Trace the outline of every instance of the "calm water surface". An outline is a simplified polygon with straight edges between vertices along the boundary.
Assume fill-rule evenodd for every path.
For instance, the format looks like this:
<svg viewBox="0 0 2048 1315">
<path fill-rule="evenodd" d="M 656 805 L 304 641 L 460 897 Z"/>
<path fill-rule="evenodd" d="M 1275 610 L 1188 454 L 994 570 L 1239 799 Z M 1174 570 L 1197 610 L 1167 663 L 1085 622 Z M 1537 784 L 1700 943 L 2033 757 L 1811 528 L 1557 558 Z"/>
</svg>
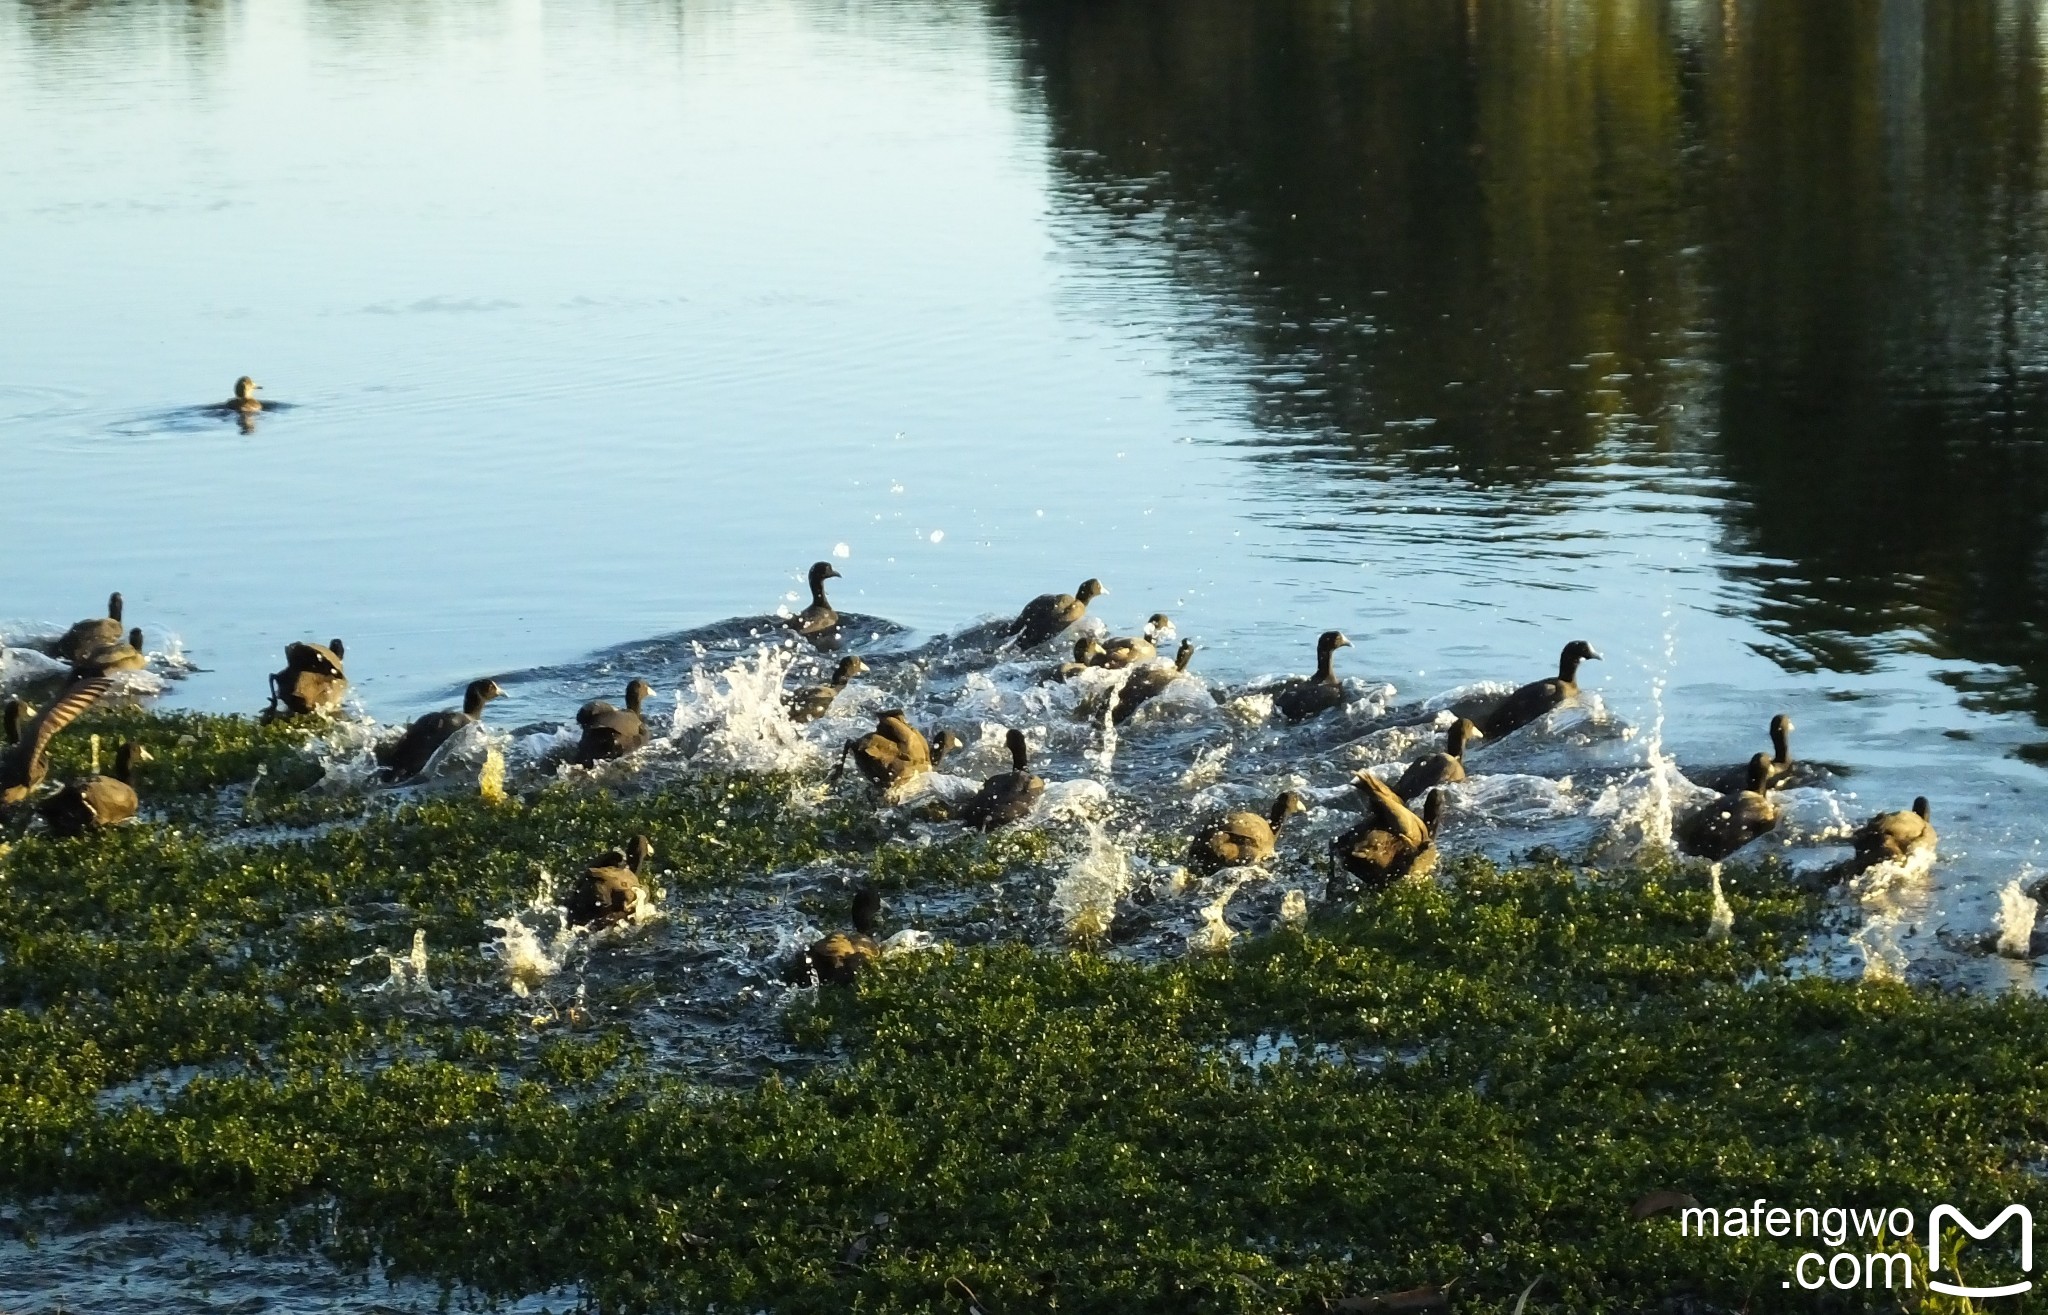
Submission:
<svg viewBox="0 0 2048 1315">
<path fill-rule="evenodd" d="M 1902 917 L 1922 947 L 1982 934 L 2006 882 L 2035 880 L 2048 823 L 2048 153 L 2048 19 L 2026 4 L 1442 0 L 741 3 L 12 3 L 0 9 L 0 301 L 0 430 L 10 479 L 0 614 L 13 635 L 88 615 L 116 587 L 157 648 L 174 641 L 198 668 L 173 694 L 191 706 L 251 709 L 286 640 L 343 634 L 365 706 L 388 719 L 438 704 L 472 675 L 578 664 L 594 652 L 777 607 L 812 560 L 842 550 L 840 604 L 932 635 L 1099 574 L 1120 631 L 1164 607 L 1219 679 L 1306 668 L 1315 631 L 1348 630 L 1347 667 L 1415 696 L 1546 673 L 1565 639 L 1587 636 L 1608 656 L 1586 678 L 1616 722 L 1686 763 L 1740 760 L 1776 710 L 1794 714 L 1801 753 L 1853 769 L 1832 797 L 1846 816 L 1935 799 L 1943 864 Z M 246 372 L 296 408 L 237 426 L 191 413 Z M 561 717 L 567 689 L 528 685 L 503 720 Z"/>
</svg>

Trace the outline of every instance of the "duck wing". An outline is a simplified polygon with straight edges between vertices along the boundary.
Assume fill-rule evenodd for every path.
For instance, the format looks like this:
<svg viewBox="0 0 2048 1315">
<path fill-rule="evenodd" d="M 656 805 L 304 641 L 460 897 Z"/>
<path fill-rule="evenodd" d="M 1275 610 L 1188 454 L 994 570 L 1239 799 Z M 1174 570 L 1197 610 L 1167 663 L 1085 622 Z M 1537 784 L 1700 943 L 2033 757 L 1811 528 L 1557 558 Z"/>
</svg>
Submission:
<svg viewBox="0 0 2048 1315">
<path fill-rule="evenodd" d="M 72 723 L 110 690 L 113 682 L 104 675 L 72 682 L 46 709 L 39 714 L 23 737 L 27 760 L 32 762 L 42 757 L 55 736 Z"/>
<path fill-rule="evenodd" d="M 1504 736 L 1536 720 L 1562 704 L 1567 696 L 1561 681 L 1552 678 L 1523 685 L 1507 696 L 1480 724 L 1481 731 L 1488 739 Z"/>
<path fill-rule="evenodd" d="M 1465 780 L 1466 774 L 1461 762 L 1447 753 L 1439 752 L 1417 760 L 1406 768 L 1393 786 L 1394 793 L 1405 801 L 1424 795 L 1432 788 Z"/>
<path fill-rule="evenodd" d="M 1394 835 L 1411 850 L 1418 850 L 1431 840 L 1428 828 L 1419 817 L 1409 809 L 1392 786 L 1374 775 L 1366 774 L 1358 778 L 1359 785 L 1367 795 L 1380 826 Z"/>
</svg>

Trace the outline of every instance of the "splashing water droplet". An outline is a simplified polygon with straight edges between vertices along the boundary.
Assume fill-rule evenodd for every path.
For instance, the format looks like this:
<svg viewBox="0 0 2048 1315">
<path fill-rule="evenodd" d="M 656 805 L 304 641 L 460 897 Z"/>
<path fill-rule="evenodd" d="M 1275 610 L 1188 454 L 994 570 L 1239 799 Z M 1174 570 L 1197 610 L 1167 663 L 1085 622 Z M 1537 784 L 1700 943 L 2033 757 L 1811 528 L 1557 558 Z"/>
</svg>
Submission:
<svg viewBox="0 0 2048 1315">
<path fill-rule="evenodd" d="M 2029 957 L 2034 929 L 2039 916 L 2039 909 L 2035 900 L 2026 894 L 2019 880 L 2013 879 L 2001 890 L 1999 897 L 1997 950 L 2000 954 L 2022 959 Z"/>
</svg>

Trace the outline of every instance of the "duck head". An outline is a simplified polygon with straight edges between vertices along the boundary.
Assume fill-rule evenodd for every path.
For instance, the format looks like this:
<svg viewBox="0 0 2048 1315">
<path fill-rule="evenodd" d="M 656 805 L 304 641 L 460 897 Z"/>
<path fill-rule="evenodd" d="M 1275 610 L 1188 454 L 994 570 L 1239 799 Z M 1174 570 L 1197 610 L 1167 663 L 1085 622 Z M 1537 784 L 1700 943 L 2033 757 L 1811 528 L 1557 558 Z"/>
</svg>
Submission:
<svg viewBox="0 0 2048 1315">
<path fill-rule="evenodd" d="M 1296 791 L 1288 790 L 1281 793 L 1275 800 L 1268 817 L 1269 824 L 1277 829 L 1290 815 L 1307 812 L 1307 806 Z"/>
<path fill-rule="evenodd" d="M 654 846 L 645 834 L 636 834 L 630 840 L 625 853 L 625 866 L 637 875 L 642 872 L 654 853 Z"/>
<path fill-rule="evenodd" d="M 859 656 L 849 656 L 838 662 L 831 684 L 843 688 L 856 676 L 866 673 L 870 669 Z"/>
<path fill-rule="evenodd" d="M 127 644 L 138 653 L 144 652 L 144 640 L 143 631 L 138 627 L 130 629 L 127 636 Z"/>
<path fill-rule="evenodd" d="M 1426 799 L 1422 815 L 1422 822 L 1433 840 L 1440 826 L 1445 803 L 1444 791 L 1440 788 L 1433 788 Z"/>
<path fill-rule="evenodd" d="M 1924 796 L 1915 797 L 1913 804 L 1912 811 L 1924 821 L 1930 819 L 1929 810 L 1930 806 L 1928 799 Z"/>
<path fill-rule="evenodd" d="M 110 595 L 108 605 L 108 617 L 118 623 L 123 620 L 123 611 L 124 601 L 121 592 L 115 592 Z"/>
<path fill-rule="evenodd" d="M 1176 670 L 1182 672 L 1186 671 L 1196 651 L 1196 646 L 1189 640 L 1183 640 L 1177 651 L 1174 663 Z"/>
<path fill-rule="evenodd" d="M 963 745 L 961 738 L 950 730 L 943 730 L 932 743 L 931 761 L 935 767 L 942 762 L 947 755 L 960 749 Z"/>
<path fill-rule="evenodd" d="M 1750 758 L 1746 773 L 1746 786 L 1749 792 L 1764 794 L 1768 789 L 1773 772 L 1773 764 L 1769 754 L 1760 752 Z"/>
<path fill-rule="evenodd" d="M 116 755 L 113 772 L 115 778 L 125 783 L 133 784 L 134 770 L 138 764 L 153 761 L 153 755 L 144 747 L 133 741 L 127 741 L 122 744 Z"/>
<path fill-rule="evenodd" d="M 345 658 L 345 649 L 343 640 L 337 637 L 331 639 L 328 646 L 336 658 Z"/>
<path fill-rule="evenodd" d="M 256 394 L 262 387 L 249 376 L 242 376 L 236 380 L 234 387 L 234 396 L 236 400 L 245 402 L 256 400 Z"/>
<path fill-rule="evenodd" d="M 654 692 L 650 684 L 643 679 L 637 678 L 629 682 L 625 692 L 626 709 L 636 713 L 640 712 L 644 701 L 652 696 Z"/>
<path fill-rule="evenodd" d="M 1320 656 L 1333 653 L 1338 648 L 1351 646 L 1351 642 L 1346 635 L 1339 631 L 1331 630 L 1320 635 L 1317 644 L 1317 651 Z"/>
<path fill-rule="evenodd" d="M 881 906 L 881 894 L 872 887 L 863 887 L 855 893 L 852 903 L 851 915 L 854 928 L 859 933 L 870 936 L 878 925 Z"/>
<path fill-rule="evenodd" d="M 1447 732 L 1447 752 L 1451 757 L 1460 758 L 1470 742 L 1485 738 L 1483 732 L 1468 717 L 1455 720 Z"/>
<path fill-rule="evenodd" d="M 843 578 L 831 563 L 824 561 L 818 561 L 810 569 L 808 575 L 809 586 L 815 592 L 822 590 L 824 581 L 833 578 Z"/>
<path fill-rule="evenodd" d="M 1108 591 L 1097 578 L 1091 578 L 1083 581 L 1077 589 L 1075 596 L 1078 601 L 1085 605 L 1097 597 L 1106 595 Z"/>
<path fill-rule="evenodd" d="M 1560 655 L 1559 675 L 1561 680 L 1568 682 L 1573 681 L 1580 663 L 1584 660 L 1603 660 L 1601 655 L 1585 640 L 1574 640 L 1565 646 Z"/>
<path fill-rule="evenodd" d="M 1024 772 L 1028 766 L 1029 756 L 1028 743 L 1022 730 L 1012 728 L 1008 731 L 1006 737 L 1006 744 L 1012 760 L 1014 771 Z"/>
<path fill-rule="evenodd" d="M 1786 762 L 1790 760 L 1789 747 L 1789 735 L 1796 728 L 1788 714 L 1780 713 L 1772 718 L 1769 728 L 1770 738 L 1773 744 L 1777 761 Z"/>
<path fill-rule="evenodd" d="M 1161 612 L 1152 615 L 1148 620 L 1145 627 L 1145 636 L 1149 639 L 1156 639 L 1162 634 L 1172 629 L 1172 620 L 1165 614 Z"/>
<path fill-rule="evenodd" d="M 1073 651 L 1073 661 L 1085 665 L 1094 665 L 1096 661 L 1104 655 L 1105 649 L 1099 639 L 1092 635 L 1084 635 L 1076 640 Z"/>
<path fill-rule="evenodd" d="M 483 679 L 472 682 L 465 691 L 464 711 L 472 717 L 479 717 L 487 703 L 503 696 L 503 691 L 493 679 Z"/>
</svg>

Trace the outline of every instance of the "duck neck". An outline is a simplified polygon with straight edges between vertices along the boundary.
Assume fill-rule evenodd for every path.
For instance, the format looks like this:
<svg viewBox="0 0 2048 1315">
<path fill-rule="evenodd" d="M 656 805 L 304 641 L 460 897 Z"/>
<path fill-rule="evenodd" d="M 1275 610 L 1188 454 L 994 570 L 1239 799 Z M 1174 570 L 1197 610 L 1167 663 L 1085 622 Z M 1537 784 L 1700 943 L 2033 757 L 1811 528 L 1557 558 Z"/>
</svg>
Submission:
<svg viewBox="0 0 2048 1315">
<path fill-rule="evenodd" d="M 1774 749 L 1774 766 L 1781 768 L 1788 766 L 1791 760 L 1789 750 L 1789 735 L 1782 726 L 1774 726 L 1771 731 L 1771 738 Z"/>
<path fill-rule="evenodd" d="M 471 690 L 466 693 L 462 711 L 473 720 L 481 719 L 487 700 L 480 691 Z"/>
<path fill-rule="evenodd" d="M 1567 651 L 1561 656 L 1558 673 L 1558 678 L 1561 683 L 1569 685 L 1575 684 L 1576 674 L 1581 662 L 1581 658 L 1576 652 Z"/>
<path fill-rule="evenodd" d="M 1334 674 L 1334 647 L 1319 647 L 1315 678 L 1318 683 L 1330 684 L 1337 683 Z"/>
<path fill-rule="evenodd" d="M 810 589 L 813 607 L 829 607 L 825 591 L 824 578 L 817 578 L 810 581 Z"/>
</svg>

